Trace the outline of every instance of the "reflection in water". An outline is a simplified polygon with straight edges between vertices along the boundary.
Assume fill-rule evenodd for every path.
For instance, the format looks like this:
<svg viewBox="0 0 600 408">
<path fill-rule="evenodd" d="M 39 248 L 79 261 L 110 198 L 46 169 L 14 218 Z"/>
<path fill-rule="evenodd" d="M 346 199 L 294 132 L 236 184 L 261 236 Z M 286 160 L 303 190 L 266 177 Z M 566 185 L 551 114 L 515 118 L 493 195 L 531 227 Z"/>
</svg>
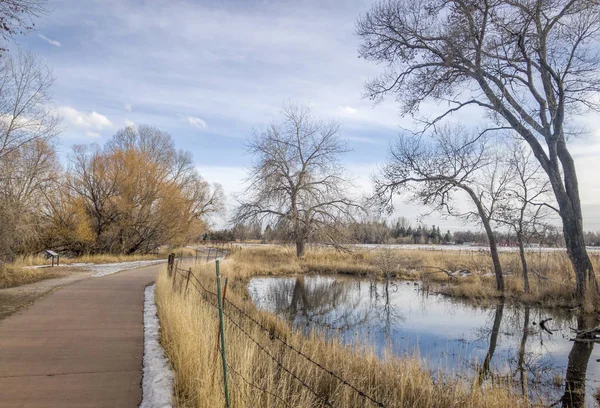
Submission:
<svg viewBox="0 0 600 408">
<path fill-rule="evenodd" d="M 594 346 L 594 342 L 573 341 L 573 346 L 568 357 L 568 364 L 565 383 L 565 392 L 561 400 L 563 407 L 574 408 L 585 407 L 586 385 L 586 376 L 588 365 Z M 593 325 L 589 318 L 585 318 L 580 316 L 577 320 L 579 330 L 591 329 Z"/>
<path fill-rule="evenodd" d="M 304 331 L 319 330 L 338 337 L 347 344 L 371 345 L 383 358 L 385 350 L 397 355 L 415 355 L 420 357 L 424 364 L 436 372 L 457 373 L 464 377 L 472 376 L 480 384 L 489 381 L 492 373 L 514 379 L 516 389 L 534 402 L 553 403 L 567 407 L 593 406 L 592 394 L 597 390 L 595 379 L 600 380 L 600 364 L 589 362 L 595 352 L 595 359 L 600 359 L 600 352 L 589 343 L 570 342 L 571 335 L 569 327 L 585 328 L 592 324 L 578 319 L 566 311 L 549 311 L 527 306 L 500 303 L 489 307 L 476 306 L 423 291 L 420 285 L 390 279 L 378 281 L 337 276 L 301 276 L 290 278 L 253 278 L 247 287 L 256 306 L 272 312 Z M 539 322 L 550 318 L 550 333 L 540 329 Z M 565 386 L 557 386 L 556 376 L 563 376 Z"/>
<path fill-rule="evenodd" d="M 488 375 L 490 371 L 490 366 L 497 344 L 504 307 L 504 301 L 496 305 L 494 321 L 490 335 L 489 348 L 478 376 L 478 382 L 480 386 L 483 382 L 483 381 Z"/>
<path fill-rule="evenodd" d="M 525 304 L 523 328 L 523 331 L 519 348 L 518 357 L 518 362 L 519 380 L 521 387 L 521 392 L 523 397 L 527 400 L 529 395 L 528 380 L 528 368 L 525 362 L 525 353 L 527 340 L 529 333 L 530 306 Z"/>
</svg>

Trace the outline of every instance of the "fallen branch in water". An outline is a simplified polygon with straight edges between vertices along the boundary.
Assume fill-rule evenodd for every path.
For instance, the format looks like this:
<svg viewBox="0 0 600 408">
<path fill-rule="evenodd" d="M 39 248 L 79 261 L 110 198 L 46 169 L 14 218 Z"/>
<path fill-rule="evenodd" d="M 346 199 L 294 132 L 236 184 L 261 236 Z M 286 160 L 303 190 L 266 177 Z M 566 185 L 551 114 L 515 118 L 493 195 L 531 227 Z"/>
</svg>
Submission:
<svg viewBox="0 0 600 408">
<path fill-rule="evenodd" d="M 600 342 L 600 338 L 597 337 L 600 336 L 600 326 L 597 326 L 596 328 L 580 330 L 570 327 L 571 330 L 576 333 L 576 337 L 569 340 L 579 342 L 591 343 L 596 342 Z"/>
</svg>

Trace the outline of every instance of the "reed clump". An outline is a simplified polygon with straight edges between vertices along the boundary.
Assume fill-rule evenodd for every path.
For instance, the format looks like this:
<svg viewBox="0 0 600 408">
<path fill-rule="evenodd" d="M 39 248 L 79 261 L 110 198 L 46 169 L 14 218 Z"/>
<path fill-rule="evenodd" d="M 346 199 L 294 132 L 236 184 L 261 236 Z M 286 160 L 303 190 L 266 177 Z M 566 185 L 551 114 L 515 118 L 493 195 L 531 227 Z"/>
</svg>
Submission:
<svg viewBox="0 0 600 408">
<path fill-rule="evenodd" d="M 428 407 L 437 408 L 464 407 L 524 407 L 528 405 L 510 392 L 510 385 L 499 383 L 479 388 L 452 377 L 437 377 L 422 367 L 417 358 L 402 358 L 388 354 L 380 359 L 370 348 L 345 346 L 336 338 L 325 340 L 316 333 L 304 335 L 293 330 L 277 317 L 255 309 L 245 294 L 245 278 L 252 269 L 241 267 L 241 260 L 234 257 L 222 262 L 222 274 L 230 279 L 226 296 L 232 303 L 261 323 L 263 329 L 245 317 L 229 304 L 225 305 L 225 333 L 230 395 L 233 407 L 323 407 L 329 404 L 334 407 L 368 407 L 377 405 L 336 379 L 278 341 L 279 337 L 386 407 Z M 175 371 L 175 406 L 180 407 L 211 407 L 224 406 L 221 361 L 217 349 L 218 318 L 215 295 L 205 294 L 199 283 L 215 292 L 213 265 L 202 265 L 193 270 L 200 283 L 192 279 L 186 294 L 183 276 L 174 283 L 164 272 L 157 279 L 156 298 L 161 325 L 162 342 Z M 289 266 L 289 272 L 298 266 Z M 275 261 L 278 255 L 271 255 Z"/>
</svg>

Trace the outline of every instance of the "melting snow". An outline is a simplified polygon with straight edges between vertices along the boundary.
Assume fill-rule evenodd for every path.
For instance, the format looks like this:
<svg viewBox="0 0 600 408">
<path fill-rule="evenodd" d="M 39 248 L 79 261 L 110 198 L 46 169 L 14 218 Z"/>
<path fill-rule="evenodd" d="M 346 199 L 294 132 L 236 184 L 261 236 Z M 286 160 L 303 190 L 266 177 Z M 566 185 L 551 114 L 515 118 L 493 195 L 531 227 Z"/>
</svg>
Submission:
<svg viewBox="0 0 600 408">
<path fill-rule="evenodd" d="M 173 373 L 170 368 L 169 362 L 159 342 L 159 334 L 160 324 L 158 319 L 155 301 L 155 284 L 145 288 L 144 309 L 144 354 L 143 361 L 142 400 L 139 408 L 172 408 Z"/>
<path fill-rule="evenodd" d="M 79 266 L 83 266 L 88 269 L 94 272 L 92 276 L 95 277 L 99 277 L 119 272 L 125 270 L 133 269 L 135 268 L 152 265 L 166 262 L 163 260 L 151 260 L 147 261 L 137 261 L 116 263 L 100 264 L 88 264 L 76 265 Z"/>
</svg>

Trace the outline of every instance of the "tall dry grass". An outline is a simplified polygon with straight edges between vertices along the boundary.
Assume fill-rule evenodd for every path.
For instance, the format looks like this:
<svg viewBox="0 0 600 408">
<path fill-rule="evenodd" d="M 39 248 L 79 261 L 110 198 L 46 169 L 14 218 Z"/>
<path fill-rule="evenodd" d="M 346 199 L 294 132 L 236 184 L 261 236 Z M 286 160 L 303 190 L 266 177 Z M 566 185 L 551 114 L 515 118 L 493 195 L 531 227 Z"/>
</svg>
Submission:
<svg viewBox="0 0 600 408">
<path fill-rule="evenodd" d="M 458 250 L 356 249 L 347 252 L 324 247 L 310 248 L 302 259 L 296 258 L 292 246 L 263 246 L 236 248 L 232 253 L 230 259 L 231 267 L 236 276 L 246 278 L 259 275 L 279 275 L 309 273 L 337 273 L 380 277 L 384 275 L 409 280 L 420 280 L 426 284 L 436 284 L 435 290 L 452 296 L 478 300 L 493 300 L 501 295 L 495 288 L 491 259 L 486 251 Z M 502 252 L 500 256 L 505 276 L 505 297 L 549 307 L 572 307 L 577 303 L 574 297 L 575 276 L 567 254 L 561 251 L 539 251 L 533 250 L 527 253 L 531 291 L 528 295 L 524 290 L 519 254 L 515 252 Z M 592 254 L 591 258 L 596 270 L 600 270 L 600 254 Z M 461 272 L 467 272 L 466 276 L 461 276 Z"/>
<path fill-rule="evenodd" d="M 60 276 L 60 274 L 44 269 L 27 269 L 10 265 L 0 265 L 0 289 L 8 288 L 22 285 L 36 282 L 42 280 Z"/>
<path fill-rule="evenodd" d="M 237 313 L 229 306 L 225 306 L 226 318 L 225 333 L 231 401 L 233 407 L 323 407 L 325 398 L 333 407 L 361 407 L 378 406 L 367 401 L 349 387 L 342 384 L 295 352 L 290 351 L 274 338 L 273 334 L 284 339 L 310 357 L 388 407 L 430 407 L 435 408 L 466 407 L 522 407 L 527 405 L 523 400 L 512 395 L 506 384 L 499 383 L 482 389 L 447 376 L 434 381 L 432 374 L 422 368 L 417 358 L 400 358 L 389 354 L 380 360 L 369 347 L 356 351 L 334 339 L 325 341 L 316 334 L 305 336 L 293 331 L 275 316 L 257 311 L 245 295 L 245 283 L 237 274 L 243 271 L 239 260 L 231 259 L 223 262 L 222 273 L 231 280 L 226 297 L 269 329 L 267 333 Z M 221 361 L 216 351 L 218 323 L 217 310 L 208 304 L 191 284 L 187 295 L 178 289 L 184 285 L 181 278 L 174 292 L 172 282 L 163 271 L 157 280 L 156 299 L 161 324 L 162 342 L 175 370 L 176 407 L 213 407 L 224 406 Z M 317 395 L 297 381 L 231 322 L 236 322 L 270 354 L 296 376 L 302 379 Z M 195 270 L 204 284 L 214 290 L 213 269 L 213 265 L 200 267 Z M 209 296 L 209 301 L 214 305 L 215 299 Z"/>
</svg>

